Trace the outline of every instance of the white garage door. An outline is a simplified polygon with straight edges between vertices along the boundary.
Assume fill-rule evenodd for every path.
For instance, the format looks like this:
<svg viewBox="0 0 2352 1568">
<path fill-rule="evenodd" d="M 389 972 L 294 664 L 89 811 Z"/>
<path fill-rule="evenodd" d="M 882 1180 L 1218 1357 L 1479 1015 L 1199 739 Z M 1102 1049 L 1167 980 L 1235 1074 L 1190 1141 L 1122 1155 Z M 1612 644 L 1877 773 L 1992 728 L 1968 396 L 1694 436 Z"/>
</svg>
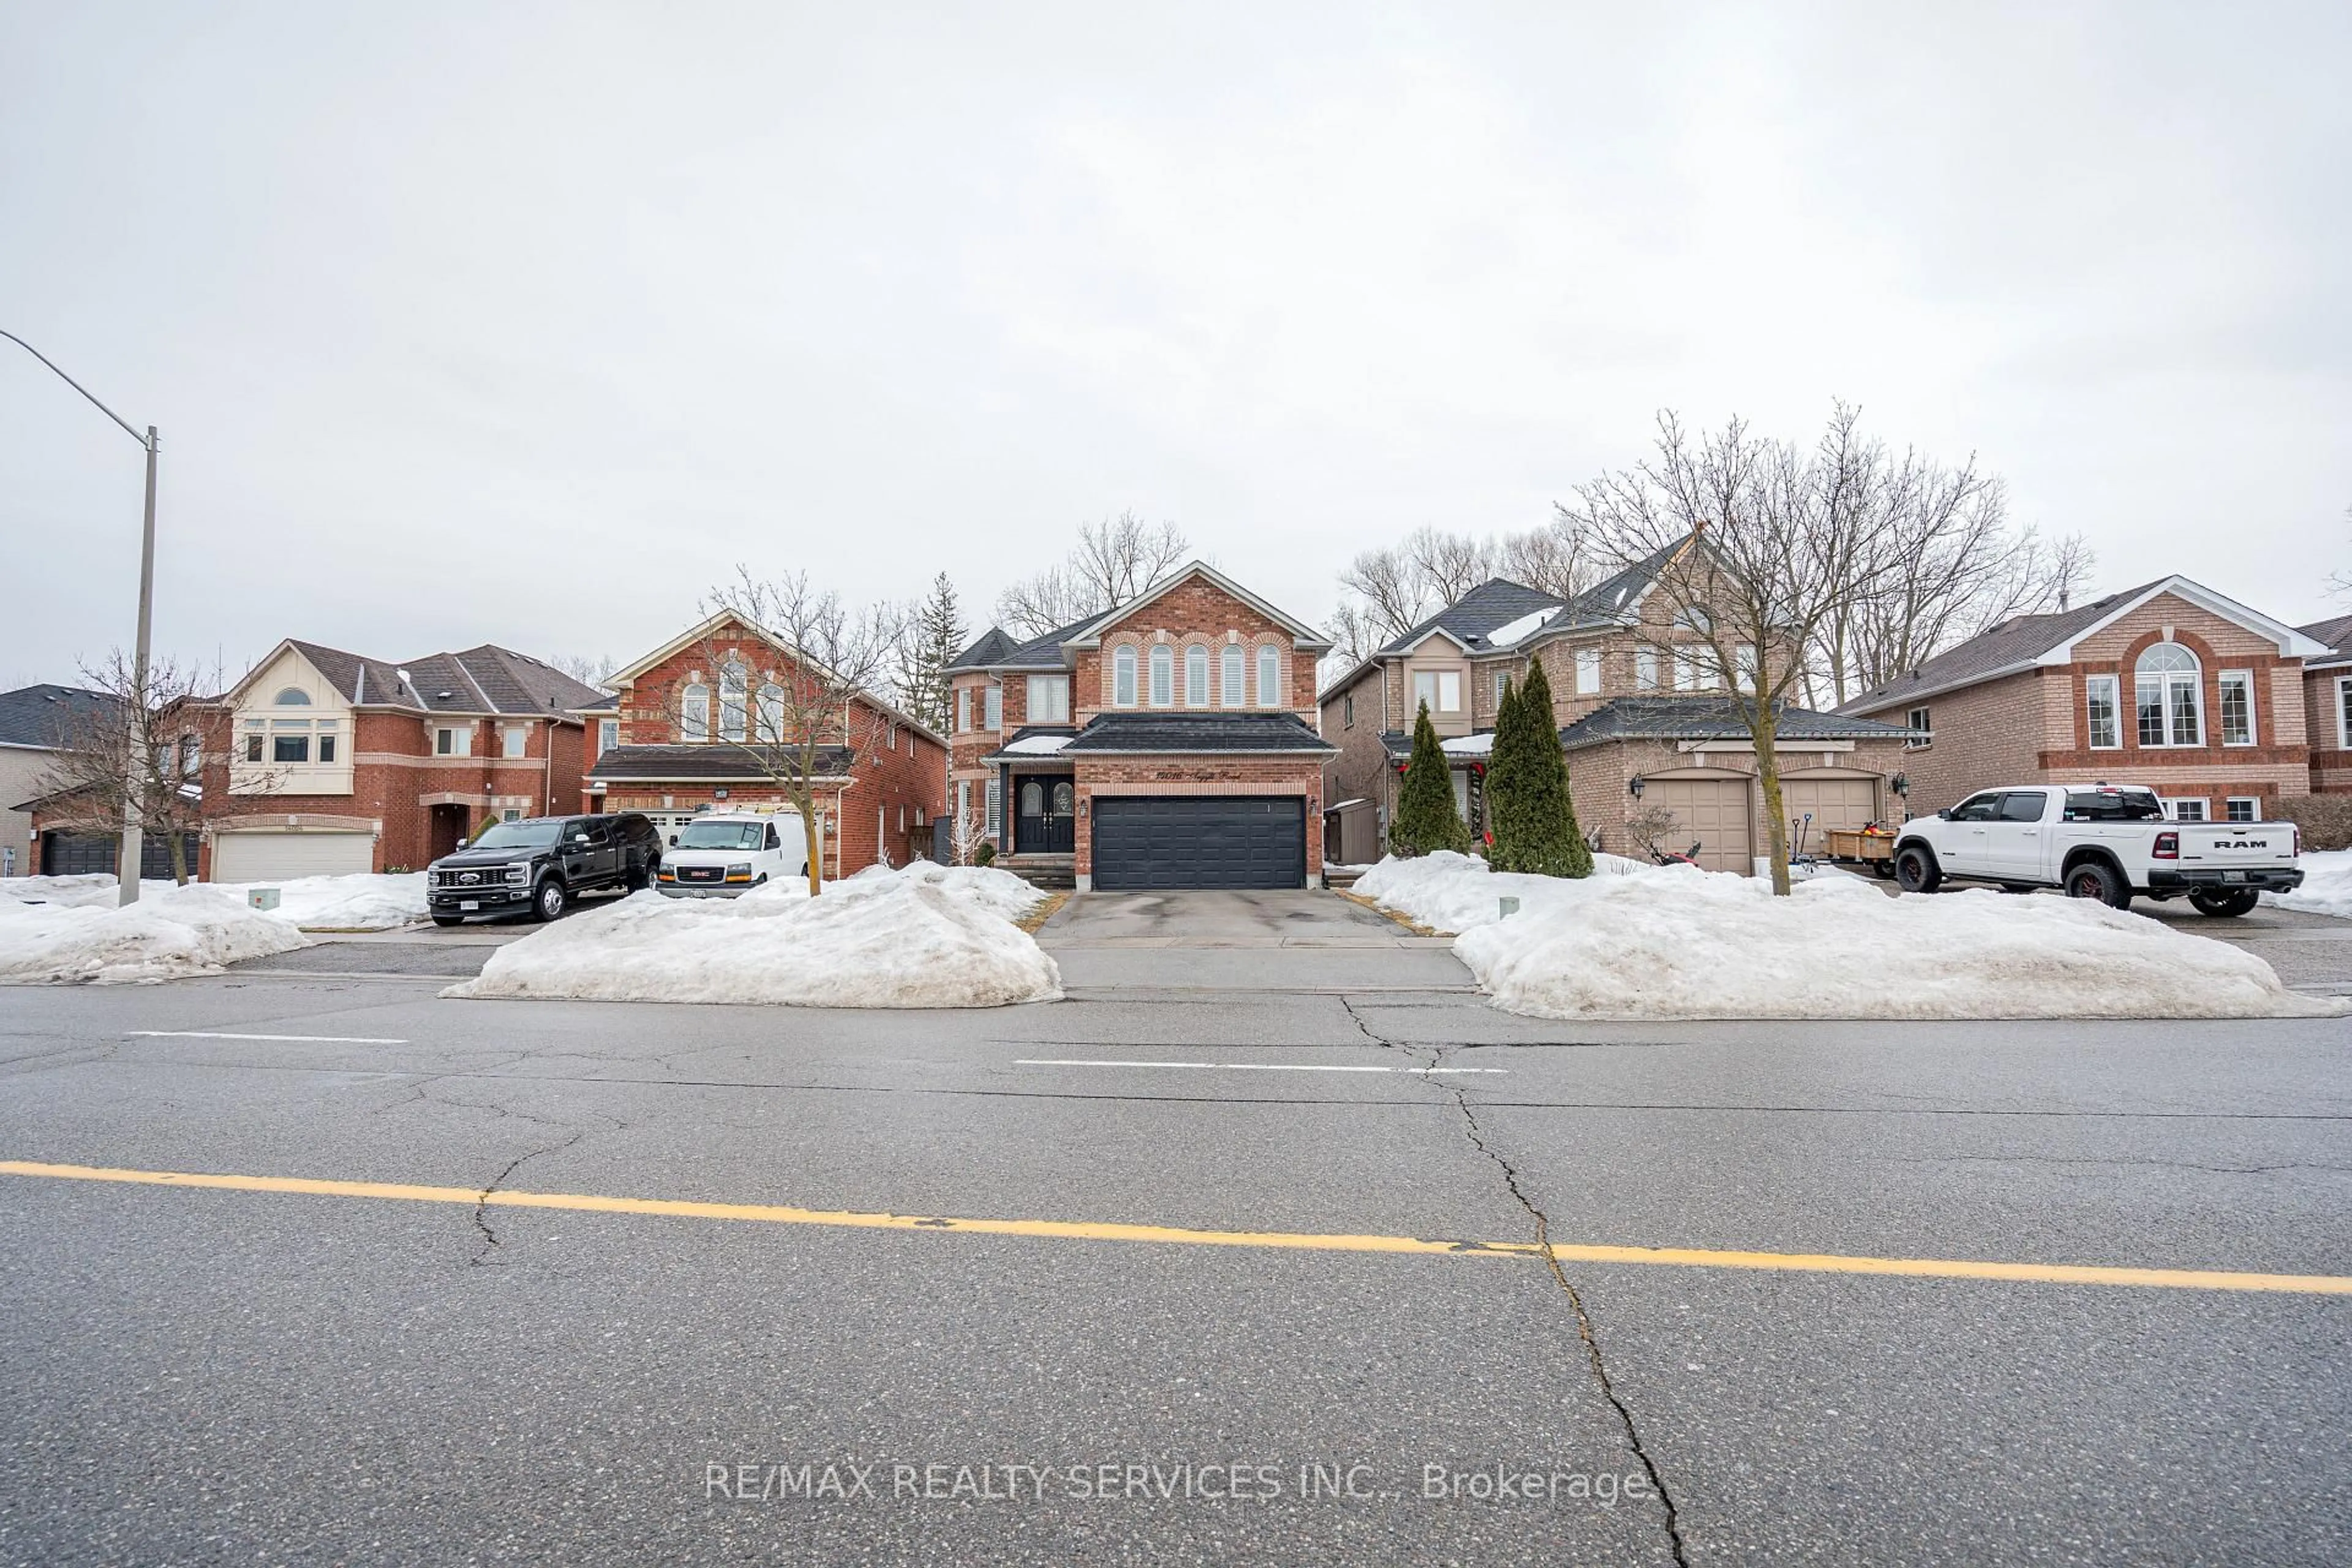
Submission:
<svg viewBox="0 0 2352 1568">
<path fill-rule="evenodd" d="M 1678 827 L 1660 840 L 1660 847 L 1684 853 L 1695 840 L 1701 846 L 1696 859 L 1706 869 L 1748 875 L 1753 871 L 1749 828 L 1748 784 L 1745 779 L 1660 779 L 1648 782 L 1657 805 L 1675 816 Z"/>
<path fill-rule="evenodd" d="M 1801 822 L 1808 813 L 1813 820 L 1804 833 L 1804 847 L 1819 853 L 1827 850 L 1825 835 L 1832 830 L 1857 830 L 1876 817 L 1876 780 L 1866 775 L 1840 778 L 1808 778 L 1783 781 L 1783 800 L 1792 850 L 1798 847 Z"/>
<path fill-rule="evenodd" d="M 373 841 L 371 833 L 293 830 L 279 832 L 239 832 L 220 834 L 215 840 L 213 870 L 214 880 L 226 883 L 281 881 L 310 876 L 364 873 L 373 870 Z"/>
</svg>

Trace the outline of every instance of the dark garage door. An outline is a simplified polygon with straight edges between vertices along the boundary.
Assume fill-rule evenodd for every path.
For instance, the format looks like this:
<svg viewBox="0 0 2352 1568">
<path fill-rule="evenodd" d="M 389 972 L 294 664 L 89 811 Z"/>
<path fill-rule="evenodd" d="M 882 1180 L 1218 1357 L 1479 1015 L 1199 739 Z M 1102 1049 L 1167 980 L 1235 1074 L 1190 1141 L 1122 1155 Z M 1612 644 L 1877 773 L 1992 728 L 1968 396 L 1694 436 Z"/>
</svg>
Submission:
<svg viewBox="0 0 2352 1568">
<path fill-rule="evenodd" d="M 120 840 L 112 836 L 45 830 L 41 842 L 41 873 L 51 876 L 114 874 Z M 172 875 L 168 837 L 151 834 L 142 836 L 142 875 L 143 879 L 169 879 Z M 198 866 L 199 836 L 188 833 L 184 839 L 185 868 L 193 878 Z"/>
<path fill-rule="evenodd" d="M 1302 797 L 1167 797 L 1097 796 L 1093 799 L 1093 887 L 1107 890 L 1158 889 L 1277 889 L 1303 887 L 1306 874 L 1304 801 Z"/>
</svg>

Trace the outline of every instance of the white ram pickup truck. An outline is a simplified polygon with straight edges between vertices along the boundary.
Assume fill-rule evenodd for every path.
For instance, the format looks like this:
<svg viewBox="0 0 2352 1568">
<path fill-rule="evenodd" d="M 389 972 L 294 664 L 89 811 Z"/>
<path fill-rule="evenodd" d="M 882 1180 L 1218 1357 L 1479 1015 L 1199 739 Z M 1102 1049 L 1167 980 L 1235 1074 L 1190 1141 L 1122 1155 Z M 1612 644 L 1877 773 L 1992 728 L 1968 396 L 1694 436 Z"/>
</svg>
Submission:
<svg viewBox="0 0 2352 1568">
<path fill-rule="evenodd" d="M 1990 882 L 2018 893 L 2051 886 L 2124 910 L 2137 894 L 2160 901 L 2185 895 L 2195 908 L 2208 916 L 2238 917 L 2253 909 L 2263 890 L 2291 890 L 2301 884 L 2299 828 L 2290 823 L 2175 821 L 2166 818 L 2158 797 L 2146 788 L 2039 784 L 1980 791 L 1951 808 L 1902 825 L 1894 851 L 1896 882 L 1906 892 L 1933 892 L 1947 879 Z"/>
</svg>

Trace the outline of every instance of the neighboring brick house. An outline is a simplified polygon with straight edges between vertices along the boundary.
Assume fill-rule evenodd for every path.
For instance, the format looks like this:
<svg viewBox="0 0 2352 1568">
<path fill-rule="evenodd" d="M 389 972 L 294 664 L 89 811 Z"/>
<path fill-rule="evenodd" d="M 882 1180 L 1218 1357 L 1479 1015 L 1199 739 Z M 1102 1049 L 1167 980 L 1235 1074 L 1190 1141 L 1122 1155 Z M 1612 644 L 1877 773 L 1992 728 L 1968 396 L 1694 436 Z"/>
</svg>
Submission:
<svg viewBox="0 0 2352 1568">
<path fill-rule="evenodd" d="M 777 777 L 786 746 L 797 747 L 803 736 L 782 734 L 785 687 L 803 666 L 786 641 L 731 613 L 720 613 L 633 663 L 611 679 L 619 697 L 614 709 L 582 710 L 597 753 L 583 777 L 587 810 L 645 812 L 668 835 L 700 812 L 792 809 L 791 795 Z M 877 864 L 902 865 L 929 852 L 932 819 L 944 806 L 948 744 L 942 737 L 877 695 L 856 699 L 844 721 L 820 732 L 815 784 L 824 875 L 836 879 Z"/>
<path fill-rule="evenodd" d="M 1077 889 L 1311 887 L 1321 876 L 1322 767 L 1333 750 L 1313 730 L 1315 666 L 1330 644 L 1316 628 L 1274 607 L 1207 565 L 1194 562 L 1128 603 L 1024 643 L 992 629 L 950 666 L 954 811 L 993 847 L 1003 864 L 1046 881 L 1066 876 Z"/>
<path fill-rule="evenodd" d="M 35 813 L 49 788 L 59 752 L 80 729 L 100 721 L 111 701 L 105 693 L 45 683 L 0 694 L 0 876 L 48 875 L 52 860 L 71 870 L 113 870 L 116 841 L 90 834 L 88 844 L 58 829 L 35 830 Z M 144 857 L 152 865 L 157 853 L 168 853 L 160 838 Z"/>
<path fill-rule="evenodd" d="M 2352 793 L 2352 615 L 2300 627 L 2301 634 L 2326 647 L 2326 653 L 2307 656 L 2304 664 L 2306 703 L 2306 735 L 2310 750 L 2311 789 L 2314 794 Z"/>
<path fill-rule="evenodd" d="M 2310 793 L 2315 773 L 2305 664 L 2330 657 L 2328 645 L 2179 576 L 2171 576 L 2060 612 L 2012 618 L 1840 709 L 1843 714 L 1901 721 L 1920 733 L 1906 761 L 1915 811 L 1940 810 L 1978 789 L 2011 783 L 2107 783 L 2149 786 L 2183 819 L 2259 820 L 2278 799 Z"/>
<path fill-rule="evenodd" d="M 227 814 L 207 828 L 203 876 L 220 881 L 256 881 L 314 875 L 421 868 L 493 816 L 529 816 L 572 810 L 578 798 L 583 752 L 582 721 L 575 711 L 600 694 L 542 661 L 492 645 L 393 663 L 290 638 L 280 644 L 218 700 L 215 708 L 226 745 L 206 748 L 203 787 L 228 800 Z"/>
<path fill-rule="evenodd" d="M 1681 851 L 1696 841 L 1704 866 L 1752 874 L 1769 843 L 1752 744 L 1689 612 L 1658 590 L 1662 575 L 1694 542 L 1686 538 L 1567 600 L 1500 578 L 1485 583 L 1372 654 L 1328 687 L 1320 698 L 1322 731 L 1339 750 L 1327 779 L 1327 795 L 1340 804 L 1328 828 L 1336 849 L 1350 861 L 1379 858 L 1395 807 L 1416 713 L 1424 701 L 1451 763 L 1456 801 L 1474 834 L 1483 832 L 1483 779 L 1496 706 L 1506 681 L 1523 681 L 1530 658 L 1542 661 L 1560 731 L 1580 826 L 1599 849 L 1640 857 L 1626 825 L 1635 813 L 1666 812 L 1674 822 L 1661 844 Z M 1786 813 L 1817 847 L 1823 833 L 1897 816 L 1896 782 L 1906 732 L 1895 727 L 1788 707 L 1780 715 L 1778 751 Z"/>
</svg>

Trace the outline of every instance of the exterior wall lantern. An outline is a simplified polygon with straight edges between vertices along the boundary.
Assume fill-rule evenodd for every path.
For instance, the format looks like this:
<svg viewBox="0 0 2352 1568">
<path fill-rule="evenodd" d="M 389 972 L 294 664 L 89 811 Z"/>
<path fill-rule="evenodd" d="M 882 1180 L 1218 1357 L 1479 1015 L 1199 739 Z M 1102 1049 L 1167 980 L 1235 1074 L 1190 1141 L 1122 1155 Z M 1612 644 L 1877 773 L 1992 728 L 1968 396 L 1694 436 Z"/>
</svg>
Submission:
<svg viewBox="0 0 2352 1568">
<path fill-rule="evenodd" d="M 1637 800 L 1643 795 L 1646 782 L 1642 775 L 1636 774 L 1629 780 L 1628 787 L 1630 795 Z"/>
<path fill-rule="evenodd" d="M 1907 796 L 1910 782 L 1905 773 L 1899 772 L 1890 779 L 1890 787 L 1897 796 Z"/>
</svg>

